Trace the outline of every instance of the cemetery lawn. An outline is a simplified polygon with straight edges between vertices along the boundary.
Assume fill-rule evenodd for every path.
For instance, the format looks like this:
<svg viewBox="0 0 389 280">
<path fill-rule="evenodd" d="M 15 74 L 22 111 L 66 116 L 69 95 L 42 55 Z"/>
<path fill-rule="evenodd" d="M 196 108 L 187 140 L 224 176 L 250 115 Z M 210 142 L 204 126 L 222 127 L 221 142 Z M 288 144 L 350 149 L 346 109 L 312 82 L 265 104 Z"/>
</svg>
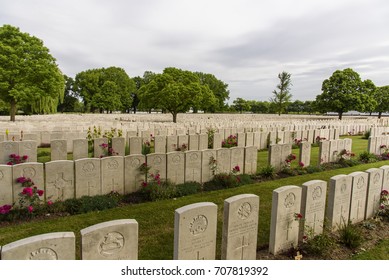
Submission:
<svg viewBox="0 0 389 280">
<path fill-rule="evenodd" d="M 59 217 L 44 217 L 27 222 L 15 224 L 0 224 L 0 246 L 17 240 L 39 234 L 54 232 L 71 231 L 76 234 L 76 246 L 77 258 L 80 259 L 80 230 L 94 224 L 117 219 L 135 219 L 139 224 L 139 258 L 144 260 L 173 259 L 174 221 L 174 210 L 189 204 L 200 202 L 212 202 L 218 205 L 217 250 L 216 259 L 220 259 L 224 200 L 232 196 L 240 194 L 255 194 L 260 197 L 258 243 L 258 259 L 276 259 L 267 253 L 269 240 L 272 192 L 273 190 L 282 186 L 291 185 L 301 186 L 305 182 L 316 179 L 327 181 L 333 176 L 340 174 L 348 174 L 355 171 L 363 171 L 371 168 L 375 168 L 389 164 L 385 161 L 373 163 L 303 175 L 268 181 L 234 188 L 208 192 L 203 192 L 188 196 L 175 199 L 126 205 L 113 209 L 71 216 Z M 355 258 L 366 259 L 389 259 L 388 245 L 389 241 L 389 227 L 387 222 L 381 226 L 371 221 L 371 230 L 366 226 L 362 226 L 363 234 L 365 240 L 359 248 L 352 250 L 344 250 L 338 243 L 334 249 L 334 253 L 318 259 L 351 259 Z M 303 259 L 309 259 L 309 256 L 303 256 Z M 285 259 L 289 256 L 279 256 Z"/>
</svg>

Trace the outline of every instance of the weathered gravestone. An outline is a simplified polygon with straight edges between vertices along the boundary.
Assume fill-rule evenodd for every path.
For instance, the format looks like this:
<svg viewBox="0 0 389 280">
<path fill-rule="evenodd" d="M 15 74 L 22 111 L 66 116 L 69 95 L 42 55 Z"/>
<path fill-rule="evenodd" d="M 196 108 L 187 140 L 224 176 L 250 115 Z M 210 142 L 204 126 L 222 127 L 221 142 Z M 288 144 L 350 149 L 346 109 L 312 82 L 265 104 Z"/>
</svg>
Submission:
<svg viewBox="0 0 389 280">
<path fill-rule="evenodd" d="M 295 214 L 300 213 L 302 188 L 295 186 L 285 186 L 273 190 L 272 200 L 271 223 L 270 229 L 269 252 L 275 255 L 279 253 L 290 249 L 298 245 L 299 229 L 300 222 L 295 219 Z"/>
<path fill-rule="evenodd" d="M 357 223 L 363 221 L 365 216 L 366 206 L 367 189 L 368 179 L 368 173 L 356 171 L 348 175 L 352 177 L 352 188 L 351 199 L 350 210 L 349 221 L 352 223 Z"/>
<path fill-rule="evenodd" d="M 213 140 L 213 148 L 214 150 L 219 149 L 223 146 L 221 146 L 222 140 L 222 135 L 219 133 L 214 133 Z"/>
<path fill-rule="evenodd" d="M 67 141 L 65 140 L 51 140 L 50 144 L 51 150 L 51 161 L 63 160 L 67 160 Z"/>
<path fill-rule="evenodd" d="M 166 152 L 172 152 L 176 150 L 177 148 L 178 139 L 177 135 L 171 135 L 166 137 Z"/>
<path fill-rule="evenodd" d="M 88 140 L 86 139 L 74 139 L 73 142 L 73 160 L 83 159 L 84 158 L 88 158 Z"/>
<path fill-rule="evenodd" d="M 320 141 L 319 146 L 319 164 L 328 163 L 329 161 L 329 148 L 330 142 L 328 141 Z"/>
<path fill-rule="evenodd" d="M 146 156 L 142 155 L 131 155 L 124 157 L 125 170 L 124 177 L 124 193 L 126 194 L 136 192 L 140 187 L 142 182 L 147 180 L 146 179 L 145 174 L 141 172 L 140 168 L 142 164 L 146 164 Z"/>
<path fill-rule="evenodd" d="M 76 198 L 79 198 L 83 196 L 90 196 L 101 195 L 101 160 L 96 158 L 91 159 L 81 159 L 74 161 L 75 165 L 75 190 Z"/>
<path fill-rule="evenodd" d="M 138 260 L 138 224 L 136 220 L 132 219 L 122 219 L 120 220 L 115 220 L 101 223 L 85 228 L 81 230 L 81 259 L 86 260 Z"/>
<path fill-rule="evenodd" d="M 44 190 L 43 163 L 21 163 L 23 164 L 18 164 L 13 166 L 13 194 L 14 200 L 18 205 L 19 197 L 19 193 L 21 193 L 23 189 L 22 188 L 22 184 L 17 182 L 17 179 L 21 177 L 25 177 L 27 179 L 31 179 L 34 183 L 35 187 L 36 185 L 38 189 Z M 44 196 L 41 196 L 40 199 L 43 200 Z"/>
<path fill-rule="evenodd" d="M 101 186 L 102 194 L 107 194 L 112 192 L 116 192 L 120 194 L 124 194 L 124 158 L 121 156 L 112 156 L 106 157 L 101 159 Z"/>
<path fill-rule="evenodd" d="M 199 135 L 197 134 L 193 134 L 189 135 L 189 150 L 199 150 Z"/>
<path fill-rule="evenodd" d="M 129 143 L 130 155 L 137 154 L 142 154 L 142 138 L 140 137 L 136 137 L 134 136 L 129 138 Z"/>
<path fill-rule="evenodd" d="M 166 178 L 171 182 L 175 184 L 183 184 L 185 181 L 185 163 L 184 152 L 180 152 L 178 151 L 176 152 L 171 152 L 166 154 L 167 165 L 167 169 Z"/>
<path fill-rule="evenodd" d="M 253 146 L 249 147 L 247 147 L 245 148 L 244 167 L 244 174 L 255 174 L 257 171 L 257 163 L 258 165 L 257 159 L 258 155 L 258 151 L 257 147 Z"/>
<path fill-rule="evenodd" d="M 19 143 L 19 154 L 22 156 L 27 156 L 27 158 L 26 162 L 37 162 L 37 142 L 33 140 L 25 140 Z"/>
<path fill-rule="evenodd" d="M 115 154 L 113 155 L 120 156 L 125 156 L 125 138 L 121 137 L 115 137 L 113 138 L 112 139 L 112 148 Z"/>
<path fill-rule="evenodd" d="M 74 165 L 74 161 L 66 160 L 59 161 L 53 161 L 45 163 L 45 187 L 46 185 L 45 194 L 46 200 L 55 201 L 59 200 L 62 201 L 69 199 L 75 198 L 75 182 Z"/>
<path fill-rule="evenodd" d="M 201 152 L 199 151 L 186 151 L 185 154 L 185 182 L 196 182 L 200 183 L 201 181 Z"/>
<path fill-rule="evenodd" d="M 155 175 L 159 174 L 161 180 L 165 180 L 167 175 L 167 166 L 166 162 L 167 162 L 166 158 L 166 154 L 161 154 L 153 153 L 155 154 L 150 154 L 146 155 L 146 161 L 147 165 L 150 169 L 149 170 L 149 174 L 151 174 Z"/>
<path fill-rule="evenodd" d="M 217 168 L 217 158 L 216 151 L 214 150 L 203 150 L 202 152 L 201 165 L 201 183 L 204 183 L 210 181 L 214 176 L 216 171 L 215 168 Z"/>
<path fill-rule="evenodd" d="M 367 219 L 371 218 L 378 212 L 380 205 L 380 199 L 383 182 L 383 169 L 377 168 L 371 168 L 365 171 L 368 175 L 368 182 L 367 191 L 366 206 L 365 219 Z"/>
<path fill-rule="evenodd" d="M 389 192 L 389 165 L 385 165 L 380 167 L 382 170 L 383 168 L 383 183 L 382 190 L 388 190 Z"/>
<path fill-rule="evenodd" d="M 19 144 L 18 142 L 10 141 L 3 141 L 5 142 L 0 142 L 0 164 L 7 164 L 5 163 L 9 162 L 10 156 L 11 154 L 18 155 L 19 155 Z"/>
<path fill-rule="evenodd" d="M 348 224 L 349 220 L 350 204 L 352 185 L 352 177 L 347 175 L 342 174 L 331 177 L 329 183 L 328 196 L 328 200 L 326 213 L 326 217 L 328 221 L 328 225 L 331 230 L 336 230 L 343 226 Z"/>
<path fill-rule="evenodd" d="M 310 165 L 311 149 L 311 143 L 307 142 L 308 141 L 304 141 L 300 143 L 299 150 L 299 163 L 302 163 L 304 167 L 306 167 Z"/>
<path fill-rule="evenodd" d="M 154 141 L 154 149 L 155 153 L 166 153 L 166 136 L 155 136 Z"/>
<path fill-rule="evenodd" d="M 175 210 L 174 237 L 174 260 L 215 260 L 216 240 L 217 218 L 217 205 L 209 202 L 202 202 L 188 205 Z"/>
<path fill-rule="evenodd" d="M 199 134 L 199 151 L 208 149 L 208 135 L 206 134 Z"/>
<path fill-rule="evenodd" d="M 276 144 L 274 145 L 270 145 L 269 147 L 268 164 L 275 168 L 275 170 L 280 170 L 284 161 L 282 159 L 282 149 L 281 145 Z"/>
<path fill-rule="evenodd" d="M 222 249 L 221 260 L 256 260 L 256 254 L 257 245 L 258 223 L 259 197 L 252 194 L 243 194 L 228 198 L 224 202 L 224 214 L 222 240 Z"/>
<path fill-rule="evenodd" d="M 229 173 L 231 170 L 231 149 L 225 148 L 221 148 L 216 150 L 217 166 L 217 173 Z"/>
<path fill-rule="evenodd" d="M 303 240 L 303 236 L 313 235 L 313 236 L 321 234 L 323 231 L 324 218 L 326 202 L 327 184 L 325 181 L 319 180 L 310 180 L 312 181 L 305 182 L 302 186 L 301 210 L 300 212 L 304 220 L 300 229 L 300 233 L 299 240 Z"/>
<path fill-rule="evenodd" d="M 0 165 L 0 206 L 5 205 L 12 205 L 13 201 L 13 196 L 12 187 L 13 183 L 12 170 L 12 166 L 6 165 Z"/>
<path fill-rule="evenodd" d="M 106 155 L 108 150 L 108 138 L 97 138 L 93 140 L 94 146 L 94 157 L 96 158 L 100 158 Z"/>
<path fill-rule="evenodd" d="M 243 147 L 232 147 L 234 148 L 230 148 L 230 155 L 231 157 L 230 162 L 230 166 L 229 170 L 231 171 L 231 170 L 235 169 L 235 173 L 237 171 L 236 167 L 240 167 L 239 168 L 240 171 L 236 173 L 243 173 L 244 169 L 244 158 L 245 148 Z"/>
<path fill-rule="evenodd" d="M 342 151 L 338 149 L 338 140 L 330 140 L 329 143 L 329 162 L 336 162 L 338 159 L 338 157 L 341 152 Z"/>
<path fill-rule="evenodd" d="M 75 260 L 75 236 L 73 232 L 57 232 L 53 233 L 50 233 L 38 235 L 16 241 L 3 246 L 1 252 L 1 260 Z"/>
</svg>

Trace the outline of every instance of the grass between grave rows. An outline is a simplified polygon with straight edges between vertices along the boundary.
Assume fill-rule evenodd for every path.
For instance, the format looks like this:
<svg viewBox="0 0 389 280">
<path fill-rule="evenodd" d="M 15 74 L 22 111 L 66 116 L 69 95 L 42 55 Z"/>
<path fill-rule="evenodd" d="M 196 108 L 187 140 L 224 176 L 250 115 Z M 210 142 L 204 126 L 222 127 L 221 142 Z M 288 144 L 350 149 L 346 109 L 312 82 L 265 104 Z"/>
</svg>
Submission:
<svg viewBox="0 0 389 280">
<path fill-rule="evenodd" d="M 86 227 L 103 222 L 118 219 L 135 219 L 139 224 L 139 259 L 148 260 L 173 259 L 174 221 L 174 211 L 178 208 L 190 204 L 200 202 L 212 202 L 218 205 L 217 258 L 220 260 L 223 213 L 223 204 L 225 199 L 238 194 L 255 194 L 260 197 L 258 243 L 259 247 L 267 246 L 269 241 L 272 191 L 280 186 L 293 185 L 301 186 L 305 182 L 312 180 L 322 180 L 327 181 L 333 176 L 340 174 L 348 174 L 355 171 L 363 171 L 370 168 L 379 167 L 389 163 L 382 161 L 374 163 L 304 175 L 297 176 L 255 184 L 247 185 L 236 188 L 196 194 L 171 200 L 167 200 L 130 205 L 103 211 L 44 220 L 36 220 L 26 223 L 0 228 L 0 246 L 24 238 L 39 234 L 54 232 L 69 231 L 76 233 L 77 243 L 76 247 L 77 258 L 80 259 L 80 230 Z M 384 240 L 382 244 L 377 247 L 377 252 L 371 252 L 372 256 L 365 254 L 363 258 L 372 258 L 389 259 L 389 252 L 384 253 L 388 240 Z"/>
</svg>

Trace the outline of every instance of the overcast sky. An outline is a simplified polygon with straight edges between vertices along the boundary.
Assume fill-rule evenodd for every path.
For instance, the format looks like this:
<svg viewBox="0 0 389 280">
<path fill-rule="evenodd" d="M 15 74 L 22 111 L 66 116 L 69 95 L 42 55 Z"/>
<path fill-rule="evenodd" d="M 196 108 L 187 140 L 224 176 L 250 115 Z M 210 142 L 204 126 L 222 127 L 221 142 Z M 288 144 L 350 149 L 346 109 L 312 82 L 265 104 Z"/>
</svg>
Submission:
<svg viewBox="0 0 389 280">
<path fill-rule="evenodd" d="M 124 68 L 130 77 L 142 76 L 145 71 L 161 72 L 165 67 L 173 67 L 212 74 L 229 85 L 230 103 L 238 97 L 250 100 L 269 100 L 278 82 L 277 74 L 285 70 L 292 75 L 292 90 L 293 100 L 313 100 L 320 93 L 323 80 L 330 77 L 335 70 L 341 70 L 349 67 L 358 72 L 363 80 L 370 79 L 378 86 L 389 85 L 389 2 L 384 0 L 214 0 L 33 0 L 0 0 L 0 25 L 9 24 L 41 39 L 54 57 L 63 73 L 74 78 L 77 73 L 88 69 L 115 66 Z"/>
</svg>

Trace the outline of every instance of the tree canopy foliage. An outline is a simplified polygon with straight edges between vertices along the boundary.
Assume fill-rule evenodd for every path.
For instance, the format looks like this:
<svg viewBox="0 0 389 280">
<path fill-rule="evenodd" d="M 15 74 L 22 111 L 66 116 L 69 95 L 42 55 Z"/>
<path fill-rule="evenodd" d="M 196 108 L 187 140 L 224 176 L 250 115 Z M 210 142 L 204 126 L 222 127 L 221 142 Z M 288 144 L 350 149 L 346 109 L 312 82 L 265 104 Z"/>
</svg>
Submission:
<svg viewBox="0 0 389 280">
<path fill-rule="evenodd" d="M 378 112 L 378 118 L 381 118 L 382 113 L 385 112 L 389 112 L 389 86 L 384 86 L 380 87 L 377 87 L 377 88 L 373 95 L 374 100 L 377 102 L 377 107 L 376 105 L 375 111 Z"/>
<path fill-rule="evenodd" d="M 273 91 L 273 96 L 270 100 L 275 108 L 279 116 L 280 114 L 284 112 L 290 101 L 292 97 L 290 93 L 290 89 L 292 85 L 291 80 L 291 74 L 284 71 L 280 73 L 279 72 L 278 77 L 280 81 L 278 85 L 277 86 L 278 91 L 276 90 Z"/>
<path fill-rule="evenodd" d="M 333 73 L 331 77 L 323 81 L 322 88 L 322 93 L 316 97 L 316 101 L 319 108 L 324 112 L 332 111 L 338 113 L 340 119 L 342 119 L 343 112 L 344 113 L 351 110 L 357 110 L 363 112 L 374 110 L 376 104 L 373 98 L 375 87 L 371 80 L 362 81 L 358 73 L 348 67 L 347 69 L 342 70 L 338 70 Z"/>
<path fill-rule="evenodd" d="M 206 111 L 211 111 L 217 104 L 217 100 L 213 93 L 210 89 L 208 85 L 201 84 L 199 77 L 194 73 L 186 70 L 182 70 L 177 68 L 170 67 L 164 69 L 163 73 L 153 75 L 150 81 L 148 81 L 139 89 L 140 106 L 144 108 L 153 109 L 159 109 L 171 113 L 173 117 L 173 122 L 177 122 L 177 113 L 183 113 L 195 108 Z"/>
<path fill-rule="evenodd" d="M 132 106 L 132 95 L 136 90 L 136 86 L 134 80 L 130 78 L 122 68 L 116 67 L 110 67 L 108 68 L 91 69 L 78 73 L 75 78 L 74 91 L 83 99 L 85 110 L 88 112 L 93 112 L 97 110 L 101 112 L 105 111 L 109 112 L 116 111 L 129 111 Z"/>
<path fill-rule="evenodd" d="M 16 27 L 9 25 L 3 25 L 0 29 L 0 98 L 10 105 L 10 120 L 15 122 L 15 116 L 18 108 L 22 108 L 25 112 L 32 113 L 52 113 L 56 112 L 58 103 L 62 101 L 64 92 L 65 81 L 63 75 L 58 67 L 54 58 L 49 52 L 49 49 L 44 46 L 42 40 L 21 31 Z"/>
</svg>

